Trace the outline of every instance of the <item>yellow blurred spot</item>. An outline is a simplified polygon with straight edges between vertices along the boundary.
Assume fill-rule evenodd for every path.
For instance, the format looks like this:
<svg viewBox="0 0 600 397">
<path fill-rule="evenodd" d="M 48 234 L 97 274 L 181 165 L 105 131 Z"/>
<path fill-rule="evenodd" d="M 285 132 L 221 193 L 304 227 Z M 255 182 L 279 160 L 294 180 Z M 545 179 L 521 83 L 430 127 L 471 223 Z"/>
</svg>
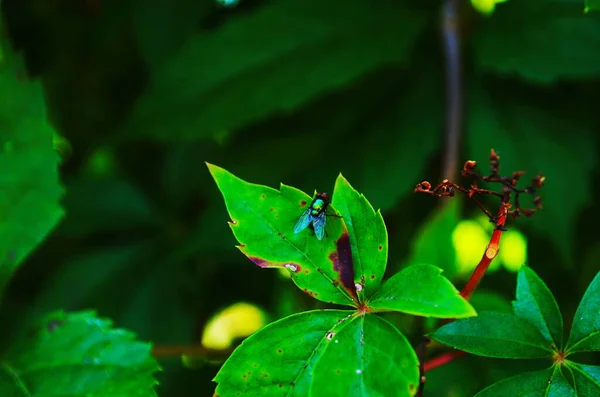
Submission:
<svg viewBox="0 0 600 397">
<path fill-rule="evenodd" d="M 266 324 L 267 320 L 265 313 L 256 306 L 248 303 L 240 302 L 232 305 L 219 312 L 209 321 L 204 330 L 201 342 L 205 347 L 213 349 L 225 349 L 231 346 L 235 339 L 246 337 L 260 329 Z"/>
<path fill-rule="evenodd" d="M 507 0 L 471 0 L 471 3 L 473 7 L 474 8 L 481 13 L 485 15 L 491 15 L 495 9 L 496 4 L 499 3 L 505 2 Z"/>
<path fill-rule="evenodd" d="M 492 233 L 487 233 L 479 221 L 472 220 L 463 220 L 455 228 L 452 234 L 452 240 L 456 253 L 458 273 L 462 274 L 469 273 L 478 265 L 485 251 Z M 494 270 L 491 265 L 489 270 Z"/>
<path fill-rule="evenodd" d="M 291 275 L 290 271 L 286 268 L 284 267 L 280 267 L 278 268 L 280 276 L 285 279 L 291 279 Z"/>
<path fill-rule="evenodd" d="M 501 248 L 499 254 L 499 259 L 507 270 L 514 272 L 518 271 L 522 264 L 526 263 L 527 257 L 527 242 L 525 237 L 520 232 L 513 230 L 508 230 L 502 234 L 501 243 Z"/>
</svg>

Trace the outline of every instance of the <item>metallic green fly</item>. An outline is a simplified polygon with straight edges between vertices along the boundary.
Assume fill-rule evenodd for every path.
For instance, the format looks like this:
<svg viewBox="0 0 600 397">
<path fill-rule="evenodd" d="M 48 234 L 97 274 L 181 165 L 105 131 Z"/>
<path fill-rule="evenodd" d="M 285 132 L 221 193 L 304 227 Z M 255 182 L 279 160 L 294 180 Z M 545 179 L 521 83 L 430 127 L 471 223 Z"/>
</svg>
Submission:
<svg viewBox="0 0 600 397">
<path fill-rule="evenodd" d="M 326 217 L 329 216 L 342 217 L 338 215 L 328 215 L 326 212 L 330 202 L 329 198 L 326 193 L 317 193 L 311 204 L 302 214 L 299 218 L 294 228 L 294 233 L 298 233 L 309 227 L 315 234 L 318 240 L 322 240 L 326 233 Z"/>
</svg>

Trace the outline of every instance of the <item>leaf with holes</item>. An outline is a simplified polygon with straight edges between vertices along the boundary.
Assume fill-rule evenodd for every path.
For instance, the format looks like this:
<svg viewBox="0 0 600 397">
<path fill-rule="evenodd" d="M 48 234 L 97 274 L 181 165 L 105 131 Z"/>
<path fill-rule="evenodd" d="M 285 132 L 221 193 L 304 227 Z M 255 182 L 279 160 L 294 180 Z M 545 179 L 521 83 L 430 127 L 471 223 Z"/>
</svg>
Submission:
<svg viewBox="0 0 600 397">
<path fill-rule="evenodd" d="M 327 302 L 348 305 L 353 305 L 356 301 L 351 250 L 349 236 L 342 218 L 328 217 L 326 223 L 326 237 L 319 241 L 308 228 L 299 233 L 294 233 L 294 227 L 298 219 L 311 203 L 312 198 L 301 191 L 292 187 L 281 184 L 280 190 L 246 182 L 223 169 L 208 163 L 209 169 L 223 196 L 231 219 L 230 226 L 240 244 L 238 248 L 251 260 L 260 267 L 269 268 L 284 268 L 288 269 L 295 284 L 305 292 L 317 299 Z M 335 209 L 330 205 L 327 209 L 327 214 L 336 214 Z"/>
<path fill-rule="evenodd" d="M 418 361 L 415 353 L 405 337 L 391 324 L 375 315 L 359 315 L 355 312 L 340 310 L 321 310 L 300 313 L 271 323 L 244 341 L 229 358 L 214 379 L 218 384 L 215 394 L 224 397 L 241 395 L 250 396 L 294 397 L 317 396 L 345 397 L 350 396 L 387 395 L 410 396 L 416 392 L 419 378 Z"/>
<path fill-rule="evenodd" d="M 154 387 L 157 383 L 152 375 L 160 368 L 150 354 L 151 348 L 149 344 L 136 341 L 133 333 L 120 329 L 112 329 L 110 321 L 96 317 L 94 312 L 65 313 L 57 312 L 49 315 L 41 321 L 34 333 L 13 346 L 0 360 L 0 395 L 9 397 L 16 396 L 48 396 L 60 394 L 66 396 L 95 396 L 102 397 L 130 395 L 156 397 Z"/>
<path fill-rule="evenodd" d="M 600 366 L 596 366 L 580 364 L 567 361 L 567 367 L 572 374 L 576 390 L 579 396 L 595 396 L 600 395 Z"/>
<path fill-rule="evenodd" d="M 534 325 L 511 314 L 491 312 L 482 312 L 476 317 L 459 320 L 443 326 L 430 334 L 431 338 L 439 342 L 470 353 L 482 356 L 500 358 L 537 358 L 548 357 L 552 355 L 550 344 L 537 329 Z"/>
<path fill-rule="evenodd" d="M 589 286 L 583 297 L 575 314 L 567 346 L 569 353 L 579 352 L 600 351 L 600 316 L 598 315 L 600 312 L 600 273 L 598 273 Z"/>
<path fill-rule="evenodd" d="M 526 372 L 498 382 L 477 393 L 475 397 L 517 396 L 524 396 L 573 397 L 578 396 L 560 371 L 560 367 L 551 368 L 542 371 Z"/>
<path fill-rule="evenodd" d="M 551 292 L 546 285 L 536 273 L 530 268 L 526 266 L 522 266 L 519 270 L 517 284 L 517 300 L 513 302 L 513 308 L 515 315 L 534 324 L 546 339 L 558 348 L 562 347 L 563 329 L 563 322 L 562 315 L 555 299 Z"/>
<path fill-rule="evenodd" d="M 42 86 L 39 82 L 32 82 L 17 78 L 17 70 L 22 70 L 13 54 L 0 50 L 0 116 L 0 294 L 13 273 L 23 261 L 47 235 L 64 215 L 59 205 L 62 189 L 59 183 L 58 168 L 59 158 L 53 147 L 53 131 L 47 123 Z M 0 45 L 2 41 L 0 24 Z"/>
<path fill-rule="evenodd" d="M 359 300 L 364 302 L 364 297 L 369 297 L 379 288 L 386 268 L 388 247 L 387 231 L 380 211 L 375 211 L 366 198 L 355 190 L 340 173 L 336 181 L 332 203 L 342 216 L 349 233 L 350 245 L 353 259 L 354 271 L 354 280 Z"/>
<path fill-rule="evenodd" d="M 442 270 L 436 266 L 422 264 L 409 266 L 397 273 L 385 282 L 379 290 L 369 299 L 368 307 L 375 311 L 398 311 L 425 317 L 452 318 L 462 318 L 476 315 L 474 308 L 461 296 L 458 291 L 450 281 L 441 275 Z"/>
</svg>

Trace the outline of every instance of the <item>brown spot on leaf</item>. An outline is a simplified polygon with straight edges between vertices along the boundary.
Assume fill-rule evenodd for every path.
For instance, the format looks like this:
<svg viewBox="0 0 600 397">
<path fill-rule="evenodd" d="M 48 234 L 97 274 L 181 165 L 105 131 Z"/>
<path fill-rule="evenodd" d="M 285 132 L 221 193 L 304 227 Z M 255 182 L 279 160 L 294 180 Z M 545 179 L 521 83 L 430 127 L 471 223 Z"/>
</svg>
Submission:
<svg viewBox="0 0 600 397">
<path fill-rule="evenodd" d="M 383 250 L 383 246 L 381 245 L 379 245 L 378 248 L 379 251 L 382 251 Z"/>
<path fill-rule="evenodd" d="M 337 374 L 341 374 L 341 372 L 338 368 L 336 371 Z"/>
<path fill-rule="evenodd" d="M 266 199 L 266 195 L 264 194 L 262 194 L 261 197 L 261 199 Z"/>
<path fill-rule="evenodd" d="M 411 392 L 414 391 L 415 387 L 415 385 L 411 383 L 409 383 L 408 387 Z"/>
<path fill-rule="evenodd" d="M 352 297 L 357 298 L 354 280 L 354 275 L 353 262 L 349 236 L 346 230 L 336 242 L 336 252 L 329 255 L 329 258 L 332 262 L 334 271 L 339 275 L 338 280 L 349 293 Z"/>
<path fill-rule="evenodd" d="M 295 382 L 291 381 L 293 382 L 290 382 L 290 384 L 293 388 L 295 386 Z"/>
<path fill-rule="evenodd" d="M 270 210 L 272 213 L 275 209 L 272 207 L 270 207 Z"/>
<path fill-rule="evenodd" d="M 283 351 L 282 349 L 277 349 L 277 353 L 281 354 Z"/>
<path fill-rule="evenodd" d="M 277 385 L 280 387 L 278 388 L 283 388 L 283 385 L 281 384 Z"/>
<path fill-rule="evenodd" d="M 376 277 L 373 273 L 371 276 L 370 274 L 370 279 L 373 280 L 375 280 Z"/>
<path fill-rule="evenodd" d="M 262 268 L 272 267 L 272 264 L 269 262 L 263 259 L 254 257 L 249 257 L 249 259 L 257 265 Z"/>
<path fill-rule="evenodd" d="M 301 207 L 303 207 L 307 205 L 307 201 L 306 200 L 302 200 L 300 203 Z"/>
</svg>

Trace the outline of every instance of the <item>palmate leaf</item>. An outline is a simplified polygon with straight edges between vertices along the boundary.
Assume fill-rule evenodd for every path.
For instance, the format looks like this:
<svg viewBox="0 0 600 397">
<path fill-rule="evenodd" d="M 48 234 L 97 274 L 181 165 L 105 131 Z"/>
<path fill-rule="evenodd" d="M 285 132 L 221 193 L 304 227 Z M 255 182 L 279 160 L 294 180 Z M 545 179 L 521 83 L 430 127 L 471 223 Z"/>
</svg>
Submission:
<svg viewBox="0 0 600 397">
<path fill-rule="evenodd" d="M 414 351 L 404 336 L 391 324 L 375 315 L 359 315 L 355 312 L 339 310 L 320 310 L 296 314 L 268 325 L 244 341 L 225 363 L 213 381 L 218 383 L 215 394 L 221 397 L 244 395 L 250 397 L 267 396 L 278 397 L 330 396 L 334 397 L 386 395 L 411 396 L 416 392 L 419 378 L 418 361 Z"/>
<path fill-rule="evenodd" d="M 443 326 L 430 334 L 431 338 L 439 342 L 470 353 L 482 356 L 500 358 L 535 358 L 550 357 L 552 353 L 549 342 L 545 339 L 535 326 L 525 320 L 510 314 L 491 312 L 482 312 L 475 317 L 455 321 Z"/>
<path fill-rule="evenodd" d="M 386 281 L 373 297 L 369 298 L 368 307 L 376 311 L 398 311 L 426 317 L 451 318 L 462 318 L 476 315 L 474 308 L 461 296 L 458 291 L 450 281 L 441 275 L 442 270 L 432 265 L 412 265 L 399 272 Z"/>
<path fill-rule="evenodd" d="M 319 241 L 308 229 L 296 234 L 293 230 L 298 218 L 312 201 L 311 197 L 297 189 L 282 184 L 279 191 L 269 187 L 248 183 L 219 167 L 208 164 L 209 169 L 225 199 L 226 206 L 232 220 L 229 225 L 240 244 L 239 248 L 248 258 L 261 267 L 276 267 L 288 269 L 295 284 L 305 292 L 322 301 L 340 304 L 351 305 L 356 301 L 356 291 L 354 283 L 351 248 L 348 233 L 341 218 L 331 217 L 327 221 L 326 229 L 327 237 Z M 336 210 L 330 205 L 327 212 L 333 214 Z"/>
<path fill-rule="evenodd" d="M 532 269 L 526 266 L 522 266 L 519 271 L 516 292 L 517 300 L 513 302 L 513 308 L 515 315 L 534 324 L 545 338 L 551 343 L 558 348 L 562 348 L 563 330 L 563 321 L 561 313 L 554 297 L 546 285 Z"/>
<path fill-rule="evenodd" d="M 332 201 L 336 209 L 342 214 L 344 223 L 348 230 L 353 259 L 354 273 L 354 280 L 359 300 L 364 302 L 364 296 L 369 297 L 379 288 L 387 265 L 388 241 L 386 227 L 380 211 L 375 211 L 364 195 L 358 193 L 340 173 L 336 181 Z"/>
<path fill-rule="evenodd" d="M 494 384 L 477 393 L 475 397 L 523 396 L 534 397 L 574 397 L 578 395 L 565 378 L 562 373 L 560 367 L 556 366 L 542 371 L 526 372 L 501 381 Z M 584 396 L 582 393 L 578 396 Z"/>
<path fill-rule="evenodd" d="M 2 23 L 0 14 L 0 294 L 11 275 L 34 248 L 40 243 L 59 221 L 63 213 L 58 203 L 63 191 L 59 184 L 58 169 L 59 158 L 53 147 L 53 131 L 47 123 L 41 84 L 17 78 L 18 60 L 7 51 L 7 47 L 3 48 Z"/>
<path fill-rule="evenodd" d="M 409 59 L 409 52 L 425 21 L 423 15 L 414 12 L 405 3 L 389 1 L 378 3 L 377 8 L 361 1 L 342 5 L 311 0 L 281 0 L 274 2 L 265 2 L 232 18 L 224 19 L 217 26 L 203 29 L 189 40 L 162 68 L 153 68 L 149 92 L 138 102 L 130 128 L 131 132 L 164 139 L 186 139 L 209 137 L 236 129 L 275 113 L 289 111 L 328 91 L 343 87 L 369 71 L 392 65 L 407 66 Z M 169 98 L 169 106 L 165 106 L 164 98 Z"/>
<path fill-rule="evenodd" d="M 150 356 L 150 344 L 135 341 L 133 334 L 124 330 L 111 328 L 111 322 L 97 317 L 93 312 L 66 313 L 55 312 L 43 319 L 33 334 L 17 343 L 0 359 L 0 394 L 4 397 L 42 397 L 59 395 L 63 396 L 80 397 L 157 396 L 153 389 L 156 384 L 153 374 L 159 370 L 158 363 Z"/>
<path fill-rule="evenodd" d="M 579 396 L 595 396 L 600 395 L 600 366 L 596 366 L 573 363 L 574 362 L 567 361 L 567 367 L 572 374 L 576 390 Z"/>
<path fill-rule="evenodd" d="M 600 351 L 600 274 L 599 272 L 590 284 L 583 297 L 575 314 L 567 346 L 567 351 L 571 353 L 578 352 Z"/>
</svg>

